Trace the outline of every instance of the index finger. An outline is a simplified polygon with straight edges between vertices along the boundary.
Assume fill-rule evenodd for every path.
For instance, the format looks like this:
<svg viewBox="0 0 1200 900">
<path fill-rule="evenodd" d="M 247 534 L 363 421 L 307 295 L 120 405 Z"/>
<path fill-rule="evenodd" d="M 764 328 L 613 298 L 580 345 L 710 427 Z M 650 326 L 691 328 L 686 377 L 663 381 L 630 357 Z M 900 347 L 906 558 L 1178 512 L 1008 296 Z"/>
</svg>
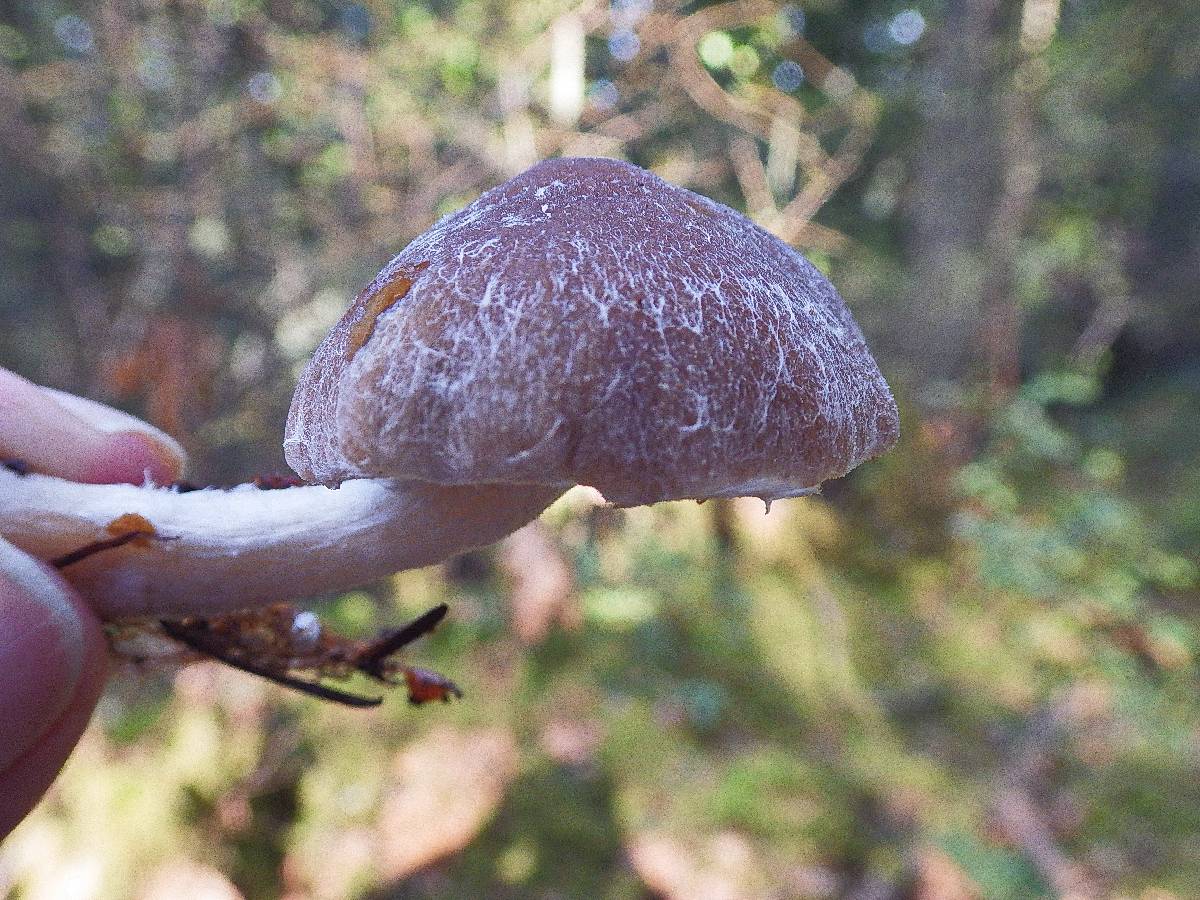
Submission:
<svg viewBox="0 0 1200 900">
<path fill-rule="evenodd" d="M 5 369 L 0 369 L 0 460 L 18 460 L 32 471 L 86 483 L 142 483 L 147 480 L 163 485 L 179 479 L 184 463 L 184 454 L 179 445 L 166 434 L 141 421 L 103 405 L 41 387 Z"/>
</svg>

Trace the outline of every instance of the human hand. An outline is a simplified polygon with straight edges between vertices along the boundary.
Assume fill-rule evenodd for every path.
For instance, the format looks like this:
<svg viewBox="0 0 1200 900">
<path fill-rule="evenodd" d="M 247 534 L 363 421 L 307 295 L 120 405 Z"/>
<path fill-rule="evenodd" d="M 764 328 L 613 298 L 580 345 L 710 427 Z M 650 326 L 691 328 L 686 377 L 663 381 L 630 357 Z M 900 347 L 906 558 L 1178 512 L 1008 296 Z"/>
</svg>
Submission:
<svg viewBox="0 0 1200 900">
<path fill-rule="evenodd" d="M 0 537 L 0 839 L 7 835 L 36 804 L 52 782 L 81 735 L 102 690 L 106 673 L 106 651 L 100 622 L 58 572 L 27 555 Z M 0 460 L 18 460 L 32 471 L 88 483 L 142 483 L 147 476 L 159 484 L 177 479 L 183 466 L 183 452 L 171 439 L 146 424 L 107 407 L 37 386 L 0 368 Z"/>
</svg>

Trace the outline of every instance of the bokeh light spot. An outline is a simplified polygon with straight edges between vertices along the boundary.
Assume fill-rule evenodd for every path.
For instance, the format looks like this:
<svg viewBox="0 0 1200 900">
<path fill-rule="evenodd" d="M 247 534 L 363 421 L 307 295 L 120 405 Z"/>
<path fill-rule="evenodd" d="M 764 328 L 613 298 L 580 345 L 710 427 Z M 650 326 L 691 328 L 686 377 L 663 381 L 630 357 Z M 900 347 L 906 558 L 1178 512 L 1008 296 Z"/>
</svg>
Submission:
<svg viewBox="0 0 1200 900">
<path fill-rule="evenodd" d="M 351 3 L 342 8 L 340 15 L 340 27 L 342 31 L 348 38 L 357 42 L 362 42 L 369 36 L 371 29 L 371 16 L 369 10 L 361 4 Z"/>
<path fill-rule="evenodd" d="M 139 80 L 146 88 L 156 91 L 165 91 L 170 89 L 175 82 L 173 62 L 164 53 L 153 51 L 144 55 L 137 68 L 137 76 Z"/>
<path fill-rule="evenodd" d="M 232 240 L 227 226 L 221 219 L 209 216 L 203 216 L 196 219 L 190 230 L 188 241 L 192 249 L 201 254 L 210 258 L 216 258 L 224 255 L 232 249 Z"/>
<path fill-rule="evenodd" d="M 697 47 L 697 51 L 703 63 L 710 68 L 716 69 L 723 68 L 729 65 L 735 52 L 733 42 L 728 34 L 722 31 L 715 31 L 709 33 L 702 38 Z"/>
<path fill-rule="evenodd" d="M 278 100 L 282 92 L 282 87 L 278 78 L 270 72 L 259 72 L 248 78 L 247 89 L 251 97 L 257 102 L 265 104 L 271 104 Z"/>
<path fill-rule="evenodd" d="M 609 50 L 612 56 L 619 61 L 628 62 L 635 58 L 640 50 L 640 39 L 632 30 L 623 29 L 613 33 L 609 40 Z"/>
<path fill-rule="evenodd" d="M 29 44 L 26 38 L 17 30 L 7 25 L 0 24 L 0 58 L 10 62 L 17 62 L 25 58 L 29 52 Z"/>
<path fill-rule="evenodd" d="M 772 81 L 779 90 L 789 93 L 796 90 L 804 83 L 805 77 L 802 67 L 797 62 L 786 60 L 777 64 L 772 73 Z"/>
<path fill-rule="evenodd" d="M 93 242 L 100 251 L 106 255 L 115 257 L 127 255 L 133 249 L 133 237 L 127 228 L 116 224 L 106 223 L 97 227 L 92 236 Z"/>
<path fill-rule="evenodd" d="M 588 98 L 591 104 L 600 110 L 610 110 L 615 108 L 620 100 L 619 88 L 609 79 L 598 79 L 592 85 L 588 94 Z"/>
<path fill-rule="evenodd" d="M 915 9 L 907 9 L 896 14 L 887 25 L 888 36 L 896 43 L 903 46 L 907 46 L 916 42 L 924 33 L 926 26 L 926 22 L 922 14 Z"/>
<path fill-rule="evenodd" d="M 53 27 L 55 36 L 66 49 L 75 53 L 83 54 L 93 49 L 94 43 L 94 33 L 92 27 L 83 19 L 74 15 L 65 15 L 56 19 Z"/>
<path fill-rule="evenodd" d="M 612 0 L 610 13 L 614 21 L 626 24 L 635 23 L 645 17 L 651 10 L 653 6 L 651 0 Z"/>
<path fill-rule="evenodd" d="M 788 4 L 781 9 L 778 19 L 780 27 L 786 37 L 794 37 L 803 35 L 807 24 L 804 10 L 796 5 Z"/>
<path fill-rule="evenodd" d="M 736 48 L 730 63 L 730 68 L 736 76 L 742 79 L 748 79 L 756 73 L 760 66 L 760 58 L 756 50 L 752 47 L 743 45 Z"/>
</svg>

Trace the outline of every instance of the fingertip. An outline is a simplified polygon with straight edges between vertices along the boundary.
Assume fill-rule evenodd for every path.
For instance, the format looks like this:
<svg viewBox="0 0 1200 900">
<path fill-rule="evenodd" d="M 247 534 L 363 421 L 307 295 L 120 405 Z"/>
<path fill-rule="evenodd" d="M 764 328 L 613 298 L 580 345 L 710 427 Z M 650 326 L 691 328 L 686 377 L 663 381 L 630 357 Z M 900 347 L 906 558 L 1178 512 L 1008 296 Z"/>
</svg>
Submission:
<svg viewBox="0 0 1200 900">
<path fill-rule="evenodd" d="M 84 473 L 64 476 L 91 483 L 124 483 L 141 484 L 148 479 L 155 484 L 164 485 L 179 480 L 186 465 L 186 454 L 181 445 L 167 433 L 133 416 L 95 401 L 41 386 L 40 392 L 81 422 L 99 439 L 90 443 L 92 458 Z"/>
<path fill-rule="evenodd" d="M 187 460 L 182 447 L 164 432 L 132 416 L 99 403 L 34 384 L 6 370 L 0 368 L 0 456 L 23 462 L 30 471 L 86 483 L 142 483 L 148 479 L 157 484 L 168 484 L 179 479 Z"/>
<path fill-rule="evenodd" d="M 172 448 L 157 440 L 152 435 L 139 431 L 124 431 L 110 434 L 99 444 L 96 456 L 89 469 L 79 480 L 89 483 L 126 483 L 140 485 L 147 481 L 159 485 L 167 485 L 179 480 L 182 474 L 183 460 Z"/>
</svg>

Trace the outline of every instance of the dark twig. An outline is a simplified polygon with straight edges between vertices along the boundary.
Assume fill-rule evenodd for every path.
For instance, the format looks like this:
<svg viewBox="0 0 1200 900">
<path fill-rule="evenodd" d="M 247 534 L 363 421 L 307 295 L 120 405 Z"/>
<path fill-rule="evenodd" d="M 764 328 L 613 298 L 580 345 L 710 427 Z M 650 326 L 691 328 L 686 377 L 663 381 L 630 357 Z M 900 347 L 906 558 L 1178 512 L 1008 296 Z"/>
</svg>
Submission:
<svg viewBox="0 0 1200 900">
<path fill-rule="evenodd" d="M 5 459 L 0 461 L 0 466 L 14 473 L 19 476 L 24 476 L 30 473 L 29 465 L 25 461 L 18 459 Z"/>
<path fill-rule="evenodd" d="M 356 708 L 378 707 L 383 697 L 365 697 L 325 685 L 314 679 L 324 676 L 344 678 L 355 670 L 385 685 L 395 686 L 399 675 L 408 688 L 410 704 L 417 705 L 433 700 L 449 701 L 451 697 L 462 698 L 462 692 L 454 682 L 432 671 L 394 664 L 392 657 L 406 646 L 432 631 L 445 618 L 449 607 L 441 603 L 405 625 L 368 642 L 353 641 L 317 627 L 313 633 L 297 627 L 299 612 L 284 603 L 266 609 L 209 618 L 160 619 L 161 631 L 194 652 L 316 698 Z M 99 553 L 143 540 L 165 540 L 133 521 L 122 524 L 132 530 L 83 546 L 51 560 L 51 565 L 61 570 Z M 263 489 L 281 489 L 292 485 L 272 484 Z M 298 677 L 296 671 L 311 674 L 314 678 Z"/>
<path fill-rule="evenodd" d="M 1023 733 L 1013 745 L 999 774 L 997 791 L 991 806 L 992 819 L 999 830 L 1034 867 L 1049 886 L 1060 896 L 1083 900 L 1100 896 L 1100 892 L 1085 868 L 1070 858 L 1058 845 L 1054 832 L 1037 801 L 1037 786 L 1050 766 L 1052 749 L 1061 742 L 1068 724 L 1066 703 L 1061 700 L 1048 705 L 1030 717 Z"/>
<path fill-rule="evenodd" d="M 281 685 L 318 698 L 356 708 L 367 708 L 382 704 L 382 697 L 364 697 L 329 687 L 318 682 L 309 681 L 278 672 L 237 657 L 225 649 L 220 638 L 211 638 L 206 620 L 161 620 L 160 625 L 169 636 L 200 654 L 217 660 L 239 670 L 262 677 Z"/>
<path fill-rule="evenodd" d="M 377 679 L 385 680 L 384 662 L 397 651 L 432 631 L 438 625 L 448 612 L 448 606 L 444 603 L 436 606 L 408 624 L 392 632 L 387 632 L 375 641 L 367 645 L 354 661 L 355 668 Z"/>
<path fill-rule="evenodd" d="M 90 543 L 50 560 L 50 565 L 57 569 L 63 569 L 101 552 L 117 548 L 128 544 L 138 539 L 145 539 L 147 535 L 138 531 L 130 531 L 111 538 Z"/>
</svg>

